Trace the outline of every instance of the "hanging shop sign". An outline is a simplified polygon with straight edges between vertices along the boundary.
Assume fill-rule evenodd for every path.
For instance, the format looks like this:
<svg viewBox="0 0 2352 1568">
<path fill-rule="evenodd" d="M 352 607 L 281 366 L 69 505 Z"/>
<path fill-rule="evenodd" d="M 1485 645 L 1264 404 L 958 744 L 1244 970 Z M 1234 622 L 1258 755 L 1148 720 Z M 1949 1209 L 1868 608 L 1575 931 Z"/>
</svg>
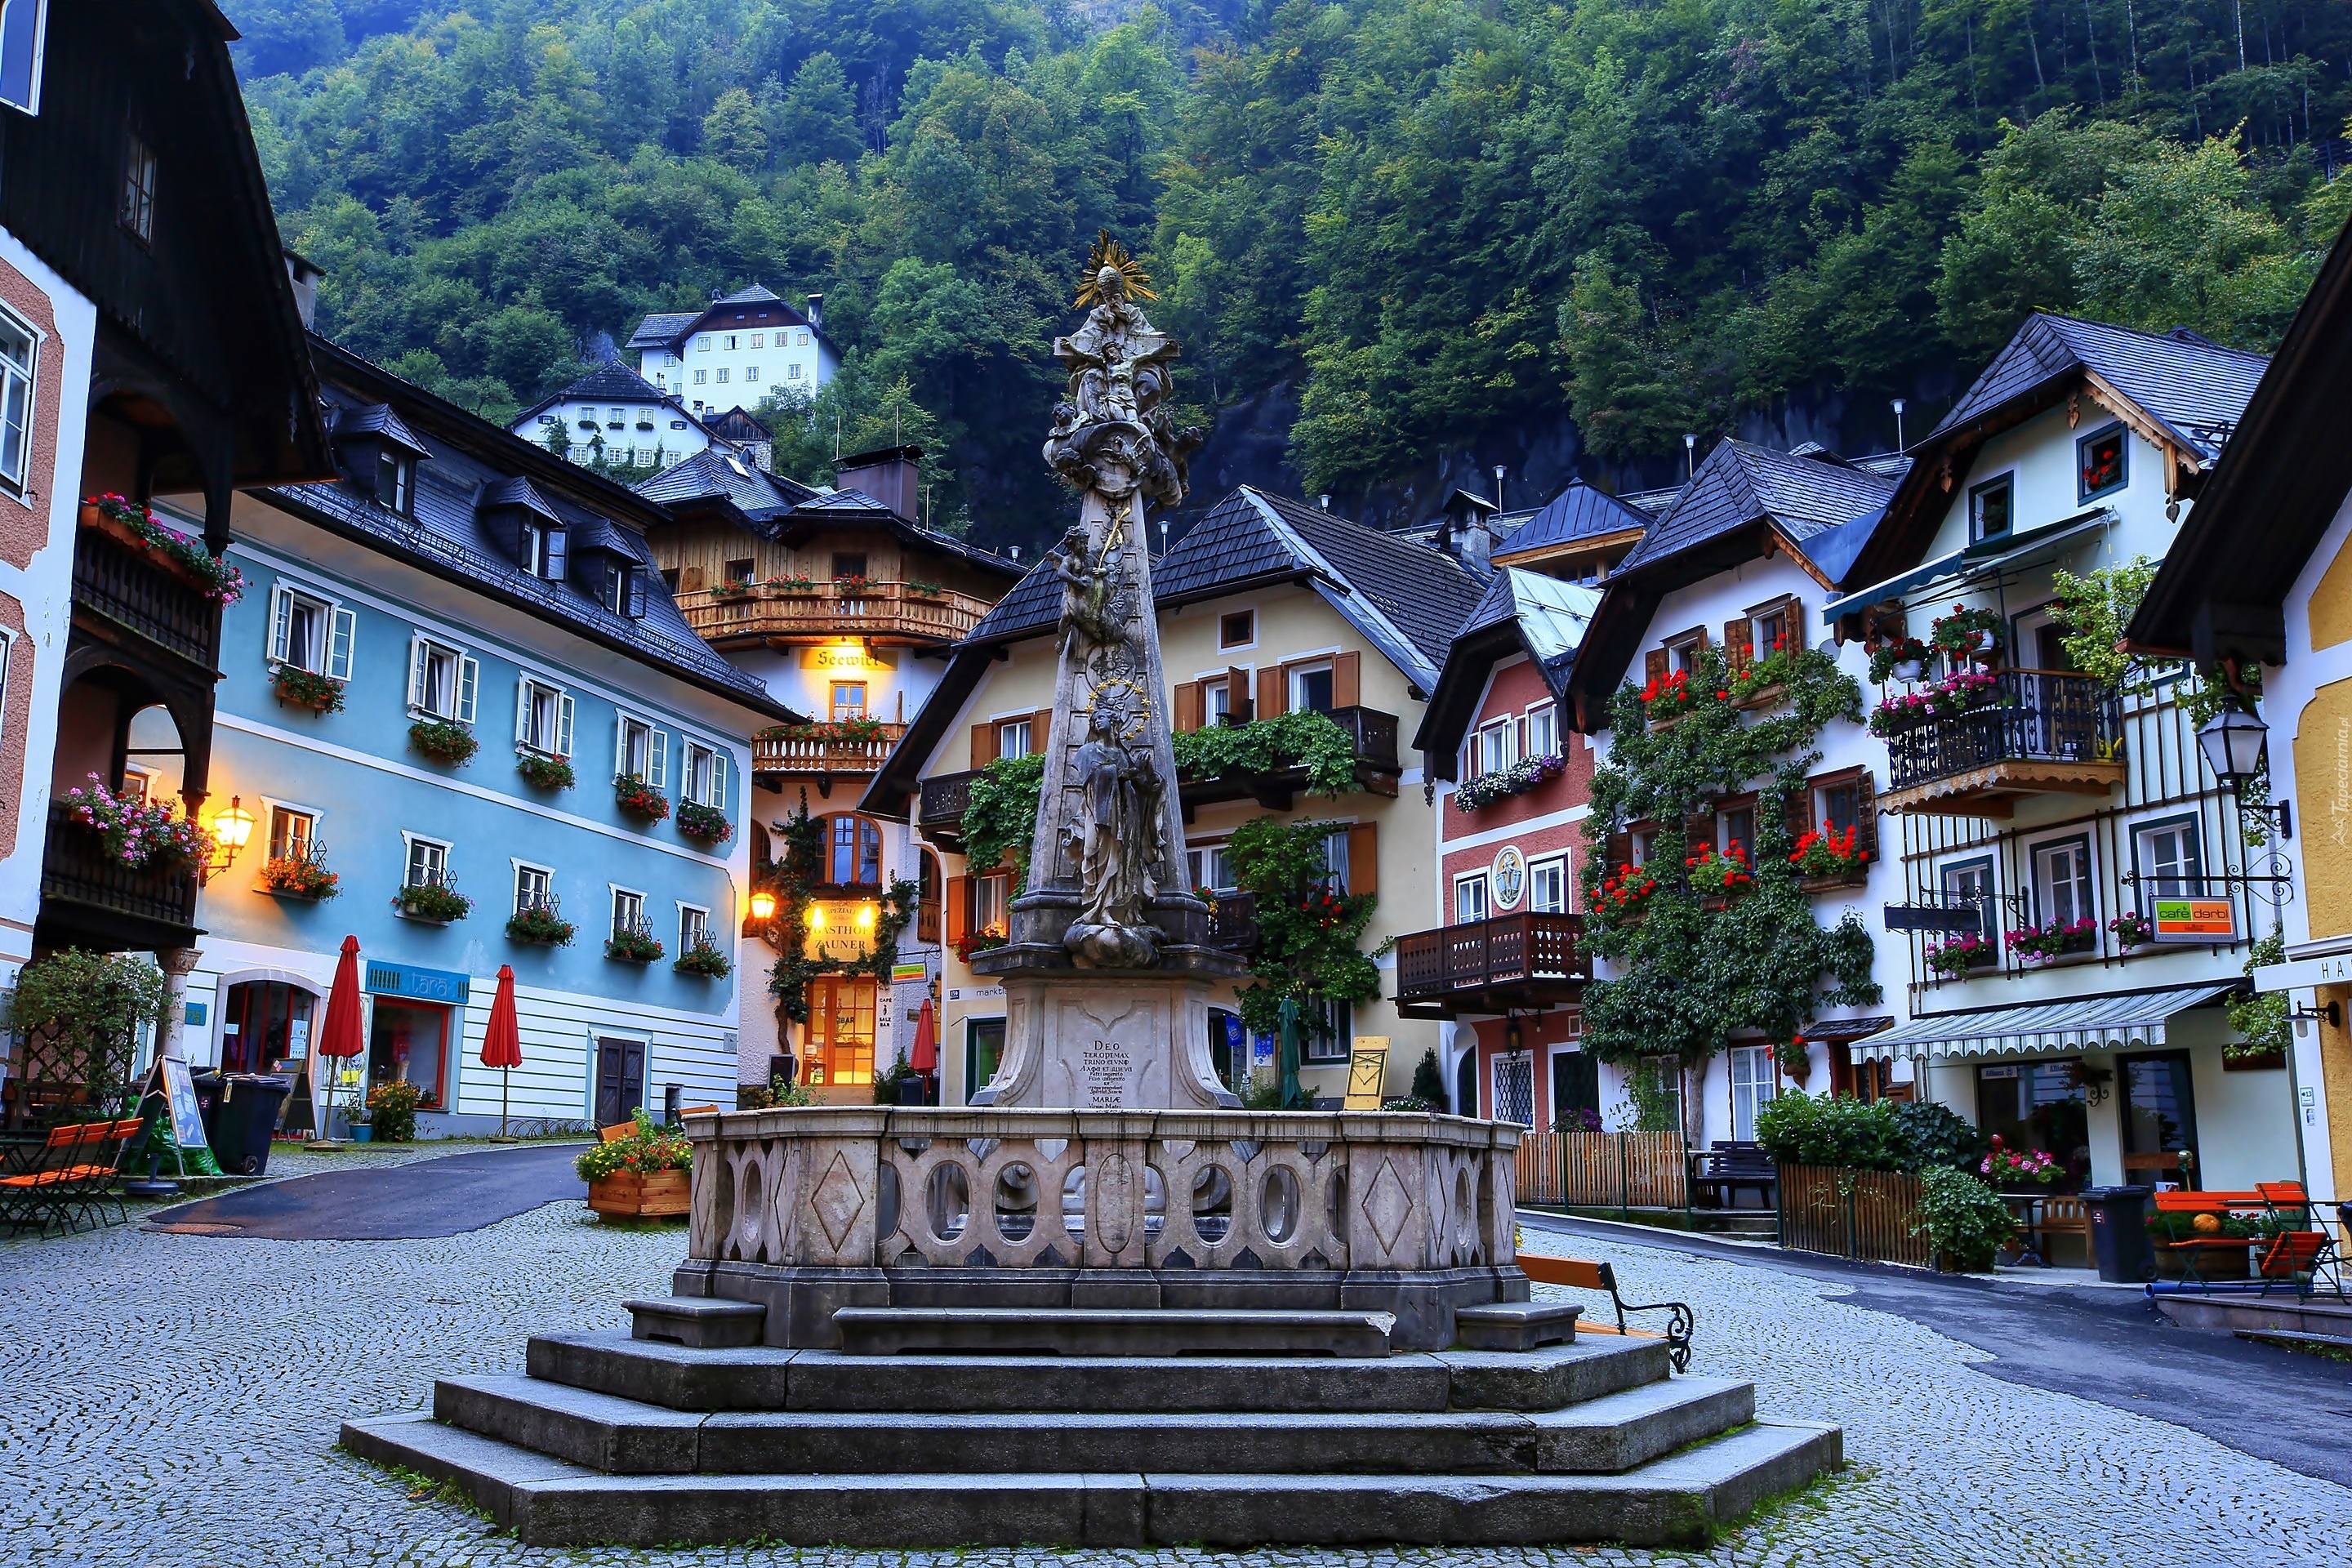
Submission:
<svg viewBox="0 0 2352 1568">
<path fill-rule="evenodd" d="M 2161 942 L 2226 944 L 2236 939 L 2235 906 L 2229 899 L 2183 898 L 2158 898 L 2152 904 L 2155 940 Z"/>
</svg>

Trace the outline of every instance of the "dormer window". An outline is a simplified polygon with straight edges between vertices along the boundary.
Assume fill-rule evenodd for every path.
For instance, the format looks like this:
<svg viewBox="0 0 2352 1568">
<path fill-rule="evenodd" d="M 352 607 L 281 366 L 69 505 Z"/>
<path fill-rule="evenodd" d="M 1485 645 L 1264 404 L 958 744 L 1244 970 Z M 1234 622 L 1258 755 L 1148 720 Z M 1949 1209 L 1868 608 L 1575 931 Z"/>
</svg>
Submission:
<svg viewBox="0 0 2352 1568">
<path fill-rule="evenodd" d="M 2082 437 L 2077 443 L 2079 500 L 2085 501 L 2124 488 L 2128 483 L 2126 435 L 2121 424 L 2116 424 Z"/>
<path fill-rule="evenodd" d="M 118 217 L 120 226 L 143 245 L 152 245 L 153 235 L 153 213 L 158 166 L 152 149 L 137 133 L 127 133 L 123 184 Z"/>
<path fill-rule="evenodd" d="M 604 607 L 615 614 L 632 618 L 640 617 L 644 614 L 643 589 L 638 574 L 631 563 L 608 559 L 604 566 L 600 587 L 600 599 Z"/>
<path fill-rule="evenodd" d="M 565 571 L 565 530 L 527 517 L 520 524 L 519 563 L 530 575 L 550 580 L 562 580 Z"/>
<path fill-rule="evenodd" d="M 380 504 L 404 517 L 413 516 L 415 458 L 409 454 L 387 447 L 379 449 L 376 471 L 375 495 Z"/>
</svg>

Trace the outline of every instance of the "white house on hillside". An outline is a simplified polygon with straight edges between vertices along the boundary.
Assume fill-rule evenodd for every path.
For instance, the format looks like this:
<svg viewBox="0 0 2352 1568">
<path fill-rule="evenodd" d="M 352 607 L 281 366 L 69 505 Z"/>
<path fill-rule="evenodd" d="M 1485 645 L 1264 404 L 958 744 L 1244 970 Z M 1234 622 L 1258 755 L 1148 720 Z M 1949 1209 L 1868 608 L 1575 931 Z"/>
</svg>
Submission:
<svg viewBox="0 0 2352 1568">
<path fill-rule="evenodd" d="M 736 406 L 753 407 L 765 396 L 821 390 L 839 368 L 840 355 L 820 330 L 822 294 L 809 294 L 805 314 L 757 284 L 728 296 L 718 297 L 703 310 L 649 314 L 638 324 L 625 346 L 640 354 L 640 374 L 658 391 L 671 395 L 697 415 L 716 416 Z"/>
<path fill-rule="evenodd" d="M 508 426 L 512 433 L 537 445 L 551 447 L 554 434 L 562 433 L 566 458 L 584 465 L 602 458 L 609 463 L 642 468 L 670 467 L 717 444 L 732 446 L 707 425 L 703 416 L 617 362 L 606 362 L 557 393 L 521 411 Z"/>
</svg>

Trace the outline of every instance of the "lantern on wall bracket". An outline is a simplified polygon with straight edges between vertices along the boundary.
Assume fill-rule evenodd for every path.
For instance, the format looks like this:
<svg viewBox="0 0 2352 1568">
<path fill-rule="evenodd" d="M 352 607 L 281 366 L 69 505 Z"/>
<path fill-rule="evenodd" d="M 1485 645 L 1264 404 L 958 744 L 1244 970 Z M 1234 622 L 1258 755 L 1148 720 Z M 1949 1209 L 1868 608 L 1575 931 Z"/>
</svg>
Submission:
<svg viewBox="0 0 2352 1568">
<path fill-rule="evenodd" d="M 763 888 L 753 890 L 748 901 L 744 935 L 748 937 L 763 937 L 772 935 L 771 924 L 777 911 L 778 901 L 772 890 Z"/>
<path fill-rule="evenodd" d="M 200 880 L 206 882 L 229 868 L 241 850 L 249 843 L 256 818 L 241 806 L 241 797 L 233 795 L 230 805 L 215 814 L 211 826 L 211 843 L 200 869 Z"/>
<path fill-rule="evenodd" d="M 2286 800 L 2265 805 L 2246 800 L 2247 786 L 2262 773 L 2267 741 L 2267 727 L 2258 715 L 2249 710 L 2235 691 L 2226 696 L 2223 706 L 2198 730 L 2197 739 L 2205 762 L 2218 781 L 2231 790 L 2242 812 L 2261 816 L 2275 827 L 2283 840 L 2293 837 L 2292 805 Z"/>
</svg>

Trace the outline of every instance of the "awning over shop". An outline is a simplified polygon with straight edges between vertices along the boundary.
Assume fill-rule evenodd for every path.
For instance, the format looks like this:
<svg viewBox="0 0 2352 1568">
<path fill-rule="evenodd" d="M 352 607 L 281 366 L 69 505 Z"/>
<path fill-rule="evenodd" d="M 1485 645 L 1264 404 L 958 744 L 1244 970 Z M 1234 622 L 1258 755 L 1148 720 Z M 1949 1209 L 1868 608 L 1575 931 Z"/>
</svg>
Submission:
<svg viewBox="0 0 2352 1568">
<path fill-rule="evenodd" d="M 2221 982 L 2189 987 L 2122 994 L 2109 994 L 1923 1017 L 1854 1045 L 1855 1059 L 1888 1059 L 1906 1057 L 1970 1057 L 2018 1052 L 2062 1052 L 2164 1045 L 2168 1018 L 2241 987 L 2241 982 Z"/>
</svg>

